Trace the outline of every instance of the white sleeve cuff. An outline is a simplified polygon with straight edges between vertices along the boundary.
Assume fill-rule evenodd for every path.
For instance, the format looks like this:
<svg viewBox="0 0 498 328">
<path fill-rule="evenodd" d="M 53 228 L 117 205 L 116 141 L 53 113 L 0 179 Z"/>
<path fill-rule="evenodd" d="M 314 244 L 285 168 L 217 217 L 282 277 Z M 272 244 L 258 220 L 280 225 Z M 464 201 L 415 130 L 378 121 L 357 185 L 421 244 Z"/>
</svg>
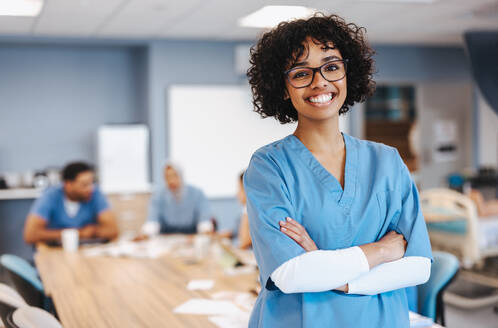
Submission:
<svg viewBox="0 0 498 328">
<path fill-rule="evenodd" d="M 348 282 L 348 294 L 375 295 L 381 293 L 425 283 L 430 278 L 431 263 L 430 259 L 425 257 L 411 256 L 399 260 L 382 264 L 375 267 L 366 274 L 362 275 L 356 279 Z"/>
<path fill-rule="evenodd" d="M 358 260 L 360 261 L 360 265 L 362 269 L 362 272 L 369 272 L 370 270 L 370 265 L 366 256 L 360 247 L 356 246 L 357 247 L 352 247 L 356 249 Z"/>
<path fill-rule="evenodd" d="M 369 265 L 365 255 L 359 247 L 354 247 L 337 250 L 319 250 L 306 253 L 291 259 L 282 264 L 271 274 L 271 278 L 275 284 L 282 292 L 287 293 L 318 292 L 331 290 L 344 285 L 350 281 L 369 271 Z"/>
</svg>

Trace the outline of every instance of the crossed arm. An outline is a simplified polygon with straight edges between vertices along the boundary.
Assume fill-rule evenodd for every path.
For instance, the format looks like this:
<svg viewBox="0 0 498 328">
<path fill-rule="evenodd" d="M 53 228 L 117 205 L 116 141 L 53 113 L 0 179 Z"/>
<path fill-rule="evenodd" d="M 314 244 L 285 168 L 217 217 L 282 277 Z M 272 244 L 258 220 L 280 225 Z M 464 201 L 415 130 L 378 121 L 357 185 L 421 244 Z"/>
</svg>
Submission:
<svg viewBox="0 0 498 328">
<path fill-rule="evenodd" d="M 334 289 L 353 294 L 359 294 L 372 295 L 424 283 L 430 278 L 430 259 L 416 256 L 403 257 L 407 244 L 403 236 L 393 231 L 389 232 L 378 242 L 371 243 L 344 249 L 327 251 L 319 250 L 304 228 L 294 220 L 287 217 L 286 221 L 280 221 L 281 231 L 292 239 L 308 252 L 290 260 L 281 265 L 271 274 L 271 278 L 277 287 L 285 293 L 310 292 L 326 291 Z"/>
<path fill-rule="evenodd" d="M 47 221 L 38 215 L 34 214 L 29 214 L 26 220 L 24 231 L 24 238 L 27 244 L 35 244 L 39 242 L 47 242 L 61 239 L 62 229 L 49 229 L 47 226 Z M 115 217 L 111 210 L 107 209 L 99 213 L 97 219 L 97 224 L 93 224 L 87 225 L 78 229 L 79 231 L 80 238 L 85 239 L 94 238 L 113 239 L 117 237 L 118 233 L 118 229 Z"/>
</svg>

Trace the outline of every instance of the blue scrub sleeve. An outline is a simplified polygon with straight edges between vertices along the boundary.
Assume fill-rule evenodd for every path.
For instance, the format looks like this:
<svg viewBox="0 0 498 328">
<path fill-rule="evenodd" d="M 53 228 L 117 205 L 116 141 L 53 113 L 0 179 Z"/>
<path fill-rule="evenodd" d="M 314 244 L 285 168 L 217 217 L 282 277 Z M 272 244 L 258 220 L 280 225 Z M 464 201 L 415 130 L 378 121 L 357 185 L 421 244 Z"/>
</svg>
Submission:
<svg viewBox="0 0 498 328">
<path fill-rule="evenodd" d="M 398 185 L 401 198 L 401 210 L 397 221 L 395 230 L 399 233 L 403 234 L 407 243 L 407 248 L 405 253 L 405 257 L 412 256 L 420 256 L 429 258 L 433 261 L 431 247 L 426 225 L 422 212 L 417 188 L 411 177 L 410 172 L 396 150 L 396 155 L 399 166 L 399 181 Z"/>
<path fill-rule="evenodd" d="M 275 162 L 268 156 L 256 153 L 252 158 L 244 177 L 244 186 L 247 197 L 247 205 L 251 237 L 254 251 L 258 264 L 262 281 L 262 285 L 271 290 L 276 288 L 269 276 L 282 264 L 291 259 L 304 253 L 304 249 L 290 238 L 280 231 L 279 222 L 288 217 L 299 220 L 290 199 L 289 191 L 285 182 L 284 175 Z"/>
<path fill-rule="evenodd" d="M 100 190 L 96 188 L 94 192 L 95 201 L 95 205 L 96 213 L 99 214 L 104 211 L 110 208 L 109 204 L 106 198 Z"/>
<path fill-rule="evenodd" d="M 34 214 L 40 217 L 46 221 L 50 220 L 51 213 L 54 205 L 55 199 L 53 191 L 49 189 L 49 190 L 44 191 L 40 197 L 36 199 L 31 208 L 30 211 L 31 214 Z"/>
</svg>

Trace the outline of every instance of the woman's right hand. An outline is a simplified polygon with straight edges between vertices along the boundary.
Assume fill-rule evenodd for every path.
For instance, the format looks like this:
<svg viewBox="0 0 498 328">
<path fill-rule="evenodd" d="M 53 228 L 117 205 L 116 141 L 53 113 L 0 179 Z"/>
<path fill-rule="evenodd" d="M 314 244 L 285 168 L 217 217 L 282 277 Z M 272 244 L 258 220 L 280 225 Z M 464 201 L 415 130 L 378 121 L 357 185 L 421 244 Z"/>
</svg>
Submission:
<svg viewBox="0 0 498 328">
<path fill-rule="evenodd" d="M 405 240 L 403 235 L 398 233 L 394 231 L 390 231 L 380 239 L 377 243 L 381 246 L 381 250 L 383 258 L 383 262 L 389 262 L 394 261 L 400 259 L 404 256 L 407 244 L 406 240 Z"/>
<path fill-rule="evenodd" d="M 404 238 L 403 235 L 399 234 L 394 231 L 390 231 L 382 237 L 379 241 L 358 246 L 362 249 L 362 250 L 366 257 L 369 264 L 370 269 L 380 264 L 397 260 L 402 258 L 404 255 L 407 243 Z"/>
</svg>

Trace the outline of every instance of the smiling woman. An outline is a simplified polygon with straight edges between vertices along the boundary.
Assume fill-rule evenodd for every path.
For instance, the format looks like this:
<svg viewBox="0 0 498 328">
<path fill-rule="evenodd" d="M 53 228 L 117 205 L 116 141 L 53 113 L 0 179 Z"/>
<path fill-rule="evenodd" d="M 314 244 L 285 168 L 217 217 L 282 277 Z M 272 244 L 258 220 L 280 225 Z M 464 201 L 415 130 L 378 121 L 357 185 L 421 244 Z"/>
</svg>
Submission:
<svg viewBox="0 0 498 328">
<path fill-rule="evenodd" d="M 363 29 L 336 16 L 317 15 L 309 19 L 285 22 L 263 35 L 251 52 L 251 67 L 248 71 L 255 111 L 264 117 L 274 117 L 282 123 L 297 121 L 297 127 L 292 135 L 263 147 L 255 152 L 244 176 L 251 236 L 260 272 L 260 280 L 264 287 L 253 310 L 249 327 L 409 327 L 407 298 L 403 288 L 425 282 L 430 277 L 431 249 L 415 186 L 406 167 L 395 149 L 381 144 L 359 140 L 340 132 L 338 115 L 346 113 L 354 103 L 364 101 L 374 90 L 372 51 L 364 39 Z"/>
</svg>

